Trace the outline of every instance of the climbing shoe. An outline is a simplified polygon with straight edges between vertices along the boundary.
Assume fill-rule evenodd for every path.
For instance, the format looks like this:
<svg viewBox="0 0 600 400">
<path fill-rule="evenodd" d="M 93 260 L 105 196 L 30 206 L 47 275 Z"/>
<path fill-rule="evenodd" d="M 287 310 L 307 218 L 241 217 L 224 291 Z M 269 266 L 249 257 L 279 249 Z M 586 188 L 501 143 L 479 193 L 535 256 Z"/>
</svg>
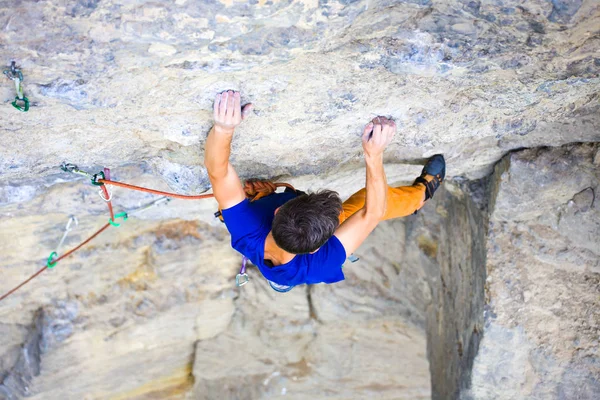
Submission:
<svg viewBox="0 0 600 400">
<path fill-rule="evenodd" d="M 422 183 L 426 188 L 426 196 L 425 200 L 432 198 L 435 192 L 443 181 L 445 177 L 445 161 L 443 155 L 439 154 L 433 156 L 429 159 L 424 167 L 420 176 L 416 179 L 414 183 Z M 427 174 L 433 177 L 431 180 L 427 181 L 426 178 Z"/>
</svg>

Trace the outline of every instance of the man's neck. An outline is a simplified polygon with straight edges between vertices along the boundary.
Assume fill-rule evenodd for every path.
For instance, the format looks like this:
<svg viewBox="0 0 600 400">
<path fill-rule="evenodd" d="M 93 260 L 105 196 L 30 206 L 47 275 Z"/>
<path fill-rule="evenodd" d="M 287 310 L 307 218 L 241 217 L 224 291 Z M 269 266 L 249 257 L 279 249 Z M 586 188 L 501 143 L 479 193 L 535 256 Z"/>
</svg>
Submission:
<svg viewBox="0 0 600 400">
<path fill-rule="evenodd" d="M 289 253 L 277 246 L 276 242 L 275 242 L 271 232 L 270 231 L 265 241 L 264 255 L 264 259 L 271 261 L 274 266 L 285 264 L 291 261 L 295 256 L 295 254 Z"/>
</svg>

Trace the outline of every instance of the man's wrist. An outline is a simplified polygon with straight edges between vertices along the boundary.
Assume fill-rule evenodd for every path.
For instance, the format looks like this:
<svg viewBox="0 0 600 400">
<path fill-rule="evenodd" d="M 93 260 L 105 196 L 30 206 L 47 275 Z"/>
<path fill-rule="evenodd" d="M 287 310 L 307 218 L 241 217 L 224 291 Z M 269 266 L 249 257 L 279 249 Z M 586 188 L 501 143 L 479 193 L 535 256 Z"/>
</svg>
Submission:
<svg viewBox="0 0 600 400">
<path fill-rule="evenodd" d="M 231 135 L 234 133 L 234 129 L 236 128 L 230 127 L 224 127 L 220 125 L 215 124 L 214 127 L 215 132 L 220 134 L 224 134 Z"/>
<path fill-rule="evenodd" d="M 376 163 L 383 163 L 383 153 L 377 154 L 371 154 L 365 153 L 364 155 L 365 161 L 367 164 Z"/>
</svg>

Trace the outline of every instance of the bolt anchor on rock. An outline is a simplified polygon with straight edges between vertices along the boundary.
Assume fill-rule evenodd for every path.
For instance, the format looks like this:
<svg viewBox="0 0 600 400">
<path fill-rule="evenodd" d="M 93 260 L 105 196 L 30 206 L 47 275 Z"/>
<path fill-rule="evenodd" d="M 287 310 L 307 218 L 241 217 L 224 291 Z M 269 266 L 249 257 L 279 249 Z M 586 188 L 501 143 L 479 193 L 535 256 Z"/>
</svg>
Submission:
<svg viewBox="0 0 600 400">
<path fill-rule="evenodd" d="M 11 104 L 18 110 L 22 112 L 26 112 L 29 110 L 30 106 L 28 98 L 24 96 L 23 91 L 22 83 L 23 79 L 23 75 L 21 70 L 16 67 L 16 62 L 12 60 L 10 68 L 3 71 L 7 78 L 14 81 L 17 94 L 14 101 Z"/>
<path fill-rule="evenodd" d="M 105 179 L 105 175 L 103 171 L 96 174 L 92 174 L 83 170 L 79 169 L 77 165 L 70 163 L 63 162 L 60 167 L 64 172 L 68 172 L 78 174 L 84 176 L 89 179 L 90 179 L 92 184 L 96 186 L 102 186 L 105 184 L 98 180 Z M 106 201 L 108 201 L 111 199 L 102 198 Z"/>
</svg>

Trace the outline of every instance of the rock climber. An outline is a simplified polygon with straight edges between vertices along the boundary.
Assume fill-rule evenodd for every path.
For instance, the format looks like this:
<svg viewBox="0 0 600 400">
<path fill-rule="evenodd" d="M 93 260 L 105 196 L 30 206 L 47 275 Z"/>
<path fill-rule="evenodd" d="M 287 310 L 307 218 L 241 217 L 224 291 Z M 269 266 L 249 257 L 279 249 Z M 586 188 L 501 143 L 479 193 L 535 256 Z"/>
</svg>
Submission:
<svg viewBox="0 0 600 400">
<path fill-rule="evenodd" d="M 275 290 L 285 292 L 299 284 L 332 283 L 345 279 L 342 267 L 348 255 L 352 254 L 382 220 L 407 216 L 416 212 L 431 198 L 445 177 L 445 162 L 442 155 L 435 155 L 428 160 L 421 174 L 412 185 L 393 188 L 387 185 L 383 164 L 383 153 L 394 137 L 396 130 L 395 121 L 384 117 L 377 117 L 365 126 L 362 136 L 362 143 L 366 168 L 366 186 L 343 203 L 336 192 L 328 190 L 308 194 L 291 190 L 281 193 L 274 193 L 253 202 L 248 199 L 238 176 L 229 160 L 234 130 L 250 114 L 252 103 L 241 107 L 240 93 L 236 91 L 225 91 L 217 95 L 214 104 L 214 125 L 207 138 L 204 162 L 224 221 L 231 235 L 232 247 L 247 257 L 261 272 Z"/>
</svg>

